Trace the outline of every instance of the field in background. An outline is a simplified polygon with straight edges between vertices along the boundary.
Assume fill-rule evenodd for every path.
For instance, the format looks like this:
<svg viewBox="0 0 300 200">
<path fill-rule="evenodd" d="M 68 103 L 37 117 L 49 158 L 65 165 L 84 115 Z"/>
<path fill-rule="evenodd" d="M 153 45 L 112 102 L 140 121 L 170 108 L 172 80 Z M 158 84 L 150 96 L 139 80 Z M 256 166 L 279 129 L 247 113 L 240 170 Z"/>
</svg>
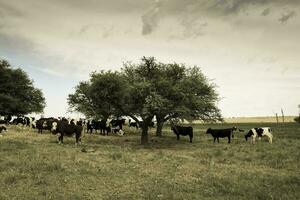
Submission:
<svg viewBox="0 0 300 200">
<path fill-rule="evenodd" d="M 256 126 L 271 126 L 274 131 L 274 144 L 269 144 L 265 139 L 254 145 L 245 142 L 244 133 L 236 133 L 232 143 L 228 145 L 226 139 L 221 139 L 219 144 L 214 144 L 211 136 L 204 134 L 207 128 L 231 127 L 235 124 L 194 125 L 195 140 L 191 145 L 185 136 L 178 141 L 167 125 L 163 131 L 164 138 L 154 137 L 154 130 L 152 130 L 149 148 L 145 148 L 139 145 L 139 132 L 127 128 L 125 137 L 119 137 L 115 135 L 106 136 L 94 135 L 85 135 L 81 146 L 74 146 L 75 138 L 65 138 L 65 145 L 57 145 L 55 136 L 48 133 L 41 135 L 36 133 L 36 131 L 22 130 L 13 127 L 0 138 L 0 199 L 99 199 L 231 199 L 300 199 L 300 125 L 295 123 L 278 124 L 240 124 L 237 128 L 246 129 Z"/>
<path fill-rule="evenodd" d="M 225 118 L 225 122 L 228 123 L 277 123 L 276 117 L 274 116 L 268 116 L 264 117 L 239 117 Z M 294 119 L 297 116 L 285 116 L 284 119 L 285 122 L 295 122 Z M 279 123 L 282 123 L 282 117 L 280 116 L 278 116 L 278 119 Z"/>
</svg>

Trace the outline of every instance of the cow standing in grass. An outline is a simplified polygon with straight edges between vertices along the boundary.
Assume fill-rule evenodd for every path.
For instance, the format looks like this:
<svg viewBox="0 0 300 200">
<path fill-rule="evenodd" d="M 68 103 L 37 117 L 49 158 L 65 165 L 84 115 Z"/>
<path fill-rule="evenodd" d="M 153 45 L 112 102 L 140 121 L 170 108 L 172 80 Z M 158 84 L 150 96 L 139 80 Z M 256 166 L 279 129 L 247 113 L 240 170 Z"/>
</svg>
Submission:
<svg viewBox="0 0 300 200">
<path fill-rule="evenodd" d="M 216 140 L 216 138 L 219 144 L 219 138 L 223 138 L 227 137 L 228 139 L 228 143 L 231 143 L 231 138 L 233 138 L 234 137 L 233 132 L 234 131 L 238 129 L 235 127 L 231 127 L 233 128 L 221 129 L 213 129 L 209 128 L 206 133 L 207 134 L 211 134 L 213 136 L 214 140 L 215 143 Z"/>
<path fill-rule="evenodd" d="M 180 135 L 185 136 L 189 136 L 190 142 L 191 143 L 192 143 L 193 135 L 193 128 L 191 126 L 185 127 L 176 125 L 172 125 L 171 128 L 171 129 L 177 137 L 177 141 L 178 139 L 179 141 Z"/>
<path fill-rule="evenodd" d="M 259 140 L 264 136 L 268 138 L 270 144 L 271 143 L 272 143 L 273 136 L 272 133 L 272 129 L 269 127 L 260 127 L 258 128 L 254 128 L 250 129 L 246 135 L 245 136 L 246 142 L 248 139 L 248 137 L 252 137 L 252 143 L 255 143 L 256 139 L 260 139 Z"/>
<path fill-rule="evenodd" d="M 76 142 L 75 144 L 81 143 L 81 137 L 82 131 L 83 129 L 82 124 L 79 123 L 79 125 L 73 124 L 69 124 L 68 121 L 64 120 L 59 120 L 61 121 L 55 122 L 53 123 L 52 132 L 57 134 L 59 144 L 63 143 L 63 137 L 66 136 L 73 136 L 73 134 L 75 134 Z"/>
</svg>

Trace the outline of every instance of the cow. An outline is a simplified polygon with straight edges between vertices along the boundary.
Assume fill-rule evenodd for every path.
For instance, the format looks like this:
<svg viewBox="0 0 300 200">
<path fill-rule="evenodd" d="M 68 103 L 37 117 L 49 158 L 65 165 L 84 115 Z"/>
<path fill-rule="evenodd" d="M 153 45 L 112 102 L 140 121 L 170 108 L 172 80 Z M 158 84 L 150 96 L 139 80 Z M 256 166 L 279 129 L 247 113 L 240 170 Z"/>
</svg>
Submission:
<svg viewBox="0 0 300 200">
<path fill-rule="evenodd" d="M 124 124 L 125 126 L 125 119 L 113 119 L 108 123 L 113 127 L 119 127 L 119 129 L 122 129 L 123 127 Z"/>
<path fill-rule="evenodd" d="M 272 129 L 269 127 L 260 127 L 258 128 L 254 128 L 250 129 L 246 135 L 245 136 L 246 142 L 248 139 L 248 137 L 252 137 L 252 143 L 255 143 L 256 138 L 260 139 L 264 136 L 268 137 L 269 143 L 272 143 L 273 136 L 272 133 Z"/>
<path fill-rule="evenodd" d="M 0 125 L 0 133 L 2 133 L 2 131 L 7 131 L 6 127 L 4 125 Z"/>
<path fill-rule="evenodd" d="M 138 123 L 136 122 L 130 122 L 129 125 L 129 127 L 136 127 L 134 128 L 138 129 Z"/>
<path fill-rule="evenodd" d="M 51 131 L 54 122 L 58 122 L 58 119 L 54 118 L 50 117 L 52 118 L 42 118 L 36 121 L 36 128 L 38 129 L 38 133 L 41 133 L 42 135 L 43 130 L 46 130 Z"/>
<path fill-rule="evenodd" d="M 235 131 L 238 129 L 235 127 L 231 127 L 233 128 L 221 129 L 213 129 L 209 128 L 206 133 L 207 134 L 211 134 L 213 136 L 214 140 L 215 143 L 216 140 L 216 138 L 219 144 L 219 138 L 223 138 L 227 137 L 228 139 L 228 143 L 231 143 L 231 137 L 234 138 L 233 131 Z"/>
<path fill-rule="evenodd" d="M 26 126 L 26 119 L 23 117 L 18 117 L 14 119 L 13 118 L 12 124 L 20 126 Z"/>
<path fill-rule="evenodd" d="M 7 124 L 7 121 L 3 120 L 0 120 L 0 124 Z"/>
<path fill-rule="evenodd" d="M 75 134 L 76 142 L 75 144 L 77 144 L 81 143 L 81 136 L 83 128 L 82 125 L 70 124 L 68 122 L 64 120 L 59 120 L 61 121 L 55 122 L 54 121 L 53 126 L 51 130 L 52 132 L 57 134 L 58 143 L 61 144 L 63 143 L 63 137 L 66 136 L 71 136 L 74 134 Z"/>
<path fill-rule="evenodd" d="M 129 125 L 129 127 L 135 127 L 137 129 L 143 126 L 143 121 L 139 121 L 138 124 L 135 120 L 134 122 L 130 122 Z M 152 120 L 149 125 L 149 128 L 154 128 L 155 126 L 155 124 Z"/>
<path fill-rule="evenodd" d="M 191 126 L 185 127 L 176 125 L 172 125 L 171 128 L 171 129 L 174 133 L 175 134 L 177 135 L 177 140 L 179 140 L 180 136 L 180 135 L 185 136 L 187 136 L 188 134 L 190 141 L 190 143 L 192 143 L 193 135 L 193 128 Z"/>
</svg>

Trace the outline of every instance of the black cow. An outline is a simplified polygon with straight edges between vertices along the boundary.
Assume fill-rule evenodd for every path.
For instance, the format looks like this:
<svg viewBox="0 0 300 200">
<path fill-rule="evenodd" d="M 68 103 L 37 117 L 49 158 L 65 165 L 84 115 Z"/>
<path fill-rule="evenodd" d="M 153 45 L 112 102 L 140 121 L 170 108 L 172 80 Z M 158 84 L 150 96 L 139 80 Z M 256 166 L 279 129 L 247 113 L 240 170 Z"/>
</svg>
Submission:
<svg viewBox="0 0 300 200">
<path fill-rule="evenodd" d="M 171 129 L 174 133 L 175 134 L 177 135 L 177 140 L 179 140 L 179 135 L 187 136 L 188 134 L 191 143 L 192 143 L 193 135 L 193 128 L 191 126 L 185 127 L 176 125 L 172 125 L 174 126 L 171 126 Z"/>
<path fill-rule="evenodd" d="M 3 120 L 0 120 L 0 125 L 3 124 L 7 124 L 7 121 Z"/>
<path fill-rule="evenodd" d="M 0 127 L 0 133 L 3 131 L 7 131 L 6 127 L 2 125 Z"/>
<path fill-rule="evenodd" d="M 98 129 L 100 132 L 100 134 L 104 135 L 106 135 L 104 134 L 109 135 L 107 134 L 111 132 L 111 130 L 110 126 L 107 126 L 107 124 L 105 120 L 99 120 L 101 121 L 93 120 L 89 120 L 87 123 L 87 131 L 88 133 L 92 133 L 94 129 L 96 133 Z"/>
<path fill-rule="evenodd" d="M 61 120 L 57 122 L 55 122 L 53 123 L 52 132 L 57 134 L 59 144 L 63 143 L 63 137 L 66 136 L 71 136 L 75 133 L 76 143 L 77 144 L 81 142 L 81 134 L 83 129 L 82 125 L 69 124 L 67 121 Z"/>
<path fill-rule="evenodd" d="M 219 138 L 222 138 L 227 137 L 228 139 L 228 143 L 231 143 L 231 136 L 232 138 L 234 137 L 233 132 L 234 131 L 238 129 L 235 127 L 231 127 L 233 128 L 221 129 L 213 129 L 209 128 L 206 133 L 207 134 L 211 134 L 213 136 L 214 140 L 215 143 L 216 138 L 219 144 Z"/>
</svg>

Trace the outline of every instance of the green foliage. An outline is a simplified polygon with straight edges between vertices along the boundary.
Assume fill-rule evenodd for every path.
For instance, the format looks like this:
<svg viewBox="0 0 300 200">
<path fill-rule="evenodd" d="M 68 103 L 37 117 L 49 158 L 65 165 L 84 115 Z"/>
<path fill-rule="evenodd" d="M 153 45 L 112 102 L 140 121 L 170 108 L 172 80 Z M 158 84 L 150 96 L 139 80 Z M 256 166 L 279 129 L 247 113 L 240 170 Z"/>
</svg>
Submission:
<svg viewBox="0 0 300 200">
<path fill-rule="evenodd" d="M 92 73 L 89 82 L 82 82 L 77 86 L 74 94 L 70 94 L 68 100 L 70 107 L 75 110 L 83 113 L 88 116 L 107 118 L 111 115 L 117 116 L 122 115 L 126 115 L 131 117 L 137 121 L 137 116 L 143 119 L 143 132 L 142 137 L 147 135 L 147 128 L 154 116 L 159 120 L 163 122 L 169 119 L 175 118 L 186 119 L 201 119 L 205 121 L 212 120 L 212 121 L 221 120 L 221 115 L 219 110 L 216 105 L 218 98 L 214 85 L 209 82 L 198 67 L 188 67 L 183 64 L 174 63 L 170 64 L 159 63 L 152 57 L 143 57 L 140 63 L 136 64 L 128 62 L 124 64 L 121 72 L 102 71 L 98 73 Z"/>
<path fill-rule="evenodd" d="M 29 79 L 28 75 L 24 71 L 20 69 L 13 69 L 8 62 L 4 60 L 0 60 L 0 115 L 22 115 L 34 112 L 38 113 L 43 111 L 45 104 L 45 100 L 41 90 L 34 87 L 33 85 L 33 81 Z"/>
</svg>

